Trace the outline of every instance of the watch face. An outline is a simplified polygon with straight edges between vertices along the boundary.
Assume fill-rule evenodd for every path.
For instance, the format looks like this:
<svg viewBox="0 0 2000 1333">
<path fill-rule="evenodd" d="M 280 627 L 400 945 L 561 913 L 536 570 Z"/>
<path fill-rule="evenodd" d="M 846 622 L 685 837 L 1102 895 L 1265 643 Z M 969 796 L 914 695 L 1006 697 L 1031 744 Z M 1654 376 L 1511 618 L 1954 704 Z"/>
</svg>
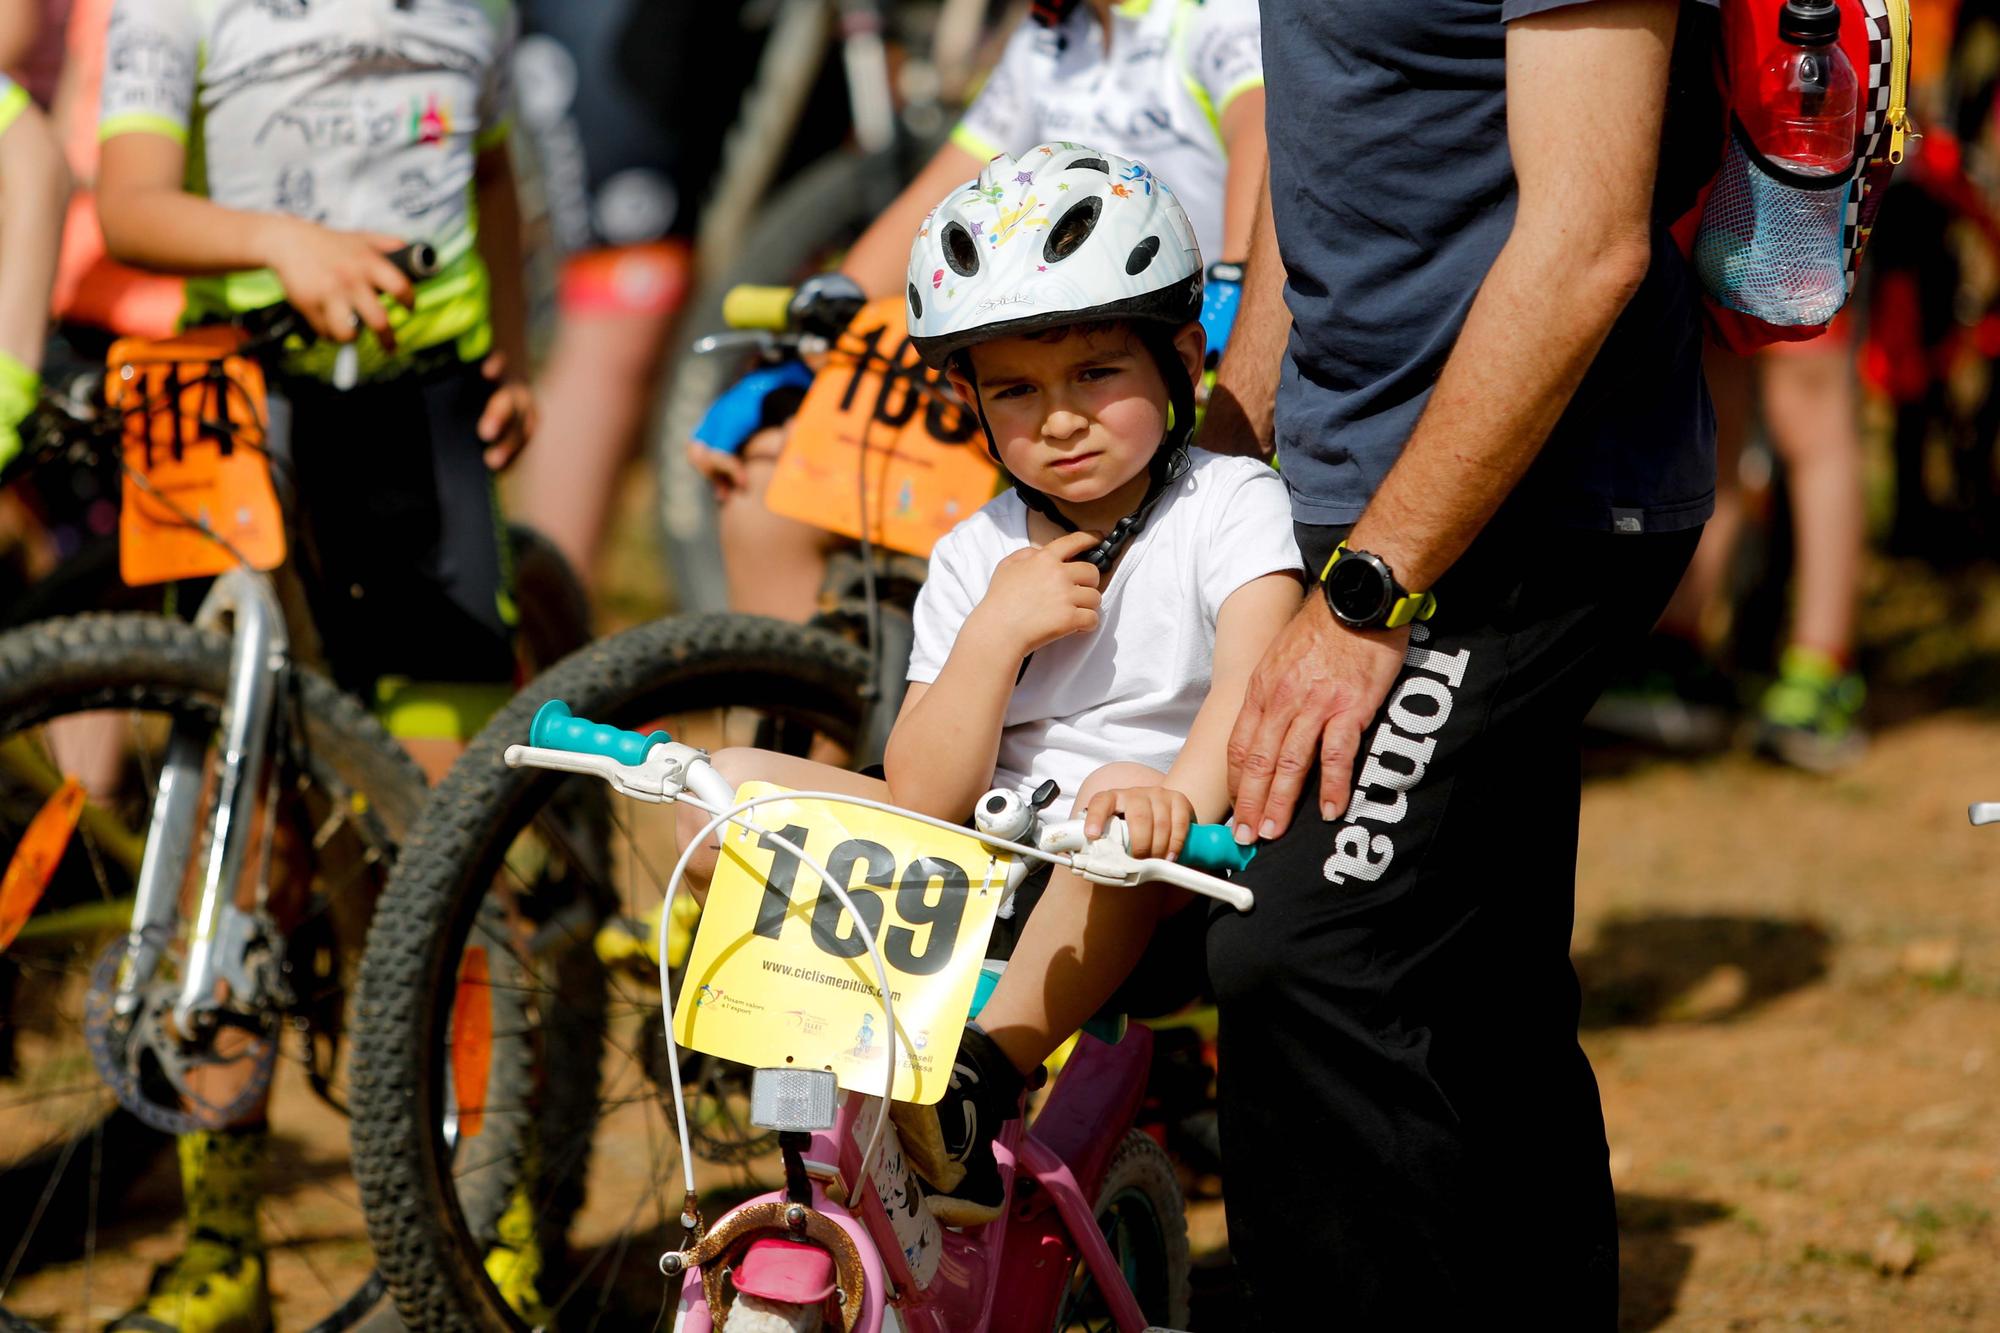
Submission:
<svg viewBox="0 0 2000 1333">
<path fill-rule="evenodd" d="M 1351 555 L 1337 562 L 1328 577 L 1326 586 L 1329 605 L 1341 620 L 1356 624 L 1370 624 L 1385 614 L 1391 599 L 1390 582 L 1383 569 L 1373 561 Z"/>
</svg>

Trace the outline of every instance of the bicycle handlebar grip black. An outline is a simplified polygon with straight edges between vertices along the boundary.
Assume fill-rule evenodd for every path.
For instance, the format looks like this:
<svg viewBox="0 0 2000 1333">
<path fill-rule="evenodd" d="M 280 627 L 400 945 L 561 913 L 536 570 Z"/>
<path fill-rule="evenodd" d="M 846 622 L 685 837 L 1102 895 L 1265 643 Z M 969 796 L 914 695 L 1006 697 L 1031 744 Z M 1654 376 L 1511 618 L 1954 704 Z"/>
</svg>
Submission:
<svg viewBox="0 0 2000 1333">
<path fill-rule="evenodd" d="M 389 261 L 414 282 L 420 282 L 436 275 L 441 269 L 440 256 L 435 246 L 426 241 L 415 241 L 385 255 Z"/>
<path fill-rule="evenodd" d="M 790 303 L 791 322 L 796 329 L 831 339 L 837 338 L 865 305 L 867 298 L 856 283 L 846 275 L 838 272 L 819 274 L 809 278 L 798 287 Z"/>
</svg>

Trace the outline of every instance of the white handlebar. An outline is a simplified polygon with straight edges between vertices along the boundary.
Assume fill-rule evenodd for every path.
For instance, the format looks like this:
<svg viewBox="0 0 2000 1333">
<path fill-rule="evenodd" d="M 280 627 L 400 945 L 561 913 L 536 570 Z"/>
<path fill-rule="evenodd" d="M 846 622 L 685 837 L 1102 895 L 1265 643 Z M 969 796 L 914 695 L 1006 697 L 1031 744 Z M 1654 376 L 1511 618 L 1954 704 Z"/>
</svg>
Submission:
<svg viewBox="0 0 2000 1333">
<path fill-rule="evenodd" d="M 1114 816 L 1099 839 L 1085 839 L 1081 817 L 1043 825 L 1034 848 L 974 830 L 968 830 L 865 798 L 826 794 L 824 798 L 898 814 L 956 832 L 968 832 L 999 848 L 1064 864 L 1093 883 L 1115 886 L 1161 881 L 1223 902 L 1239 911 L 1250 911 L 1255 898 L 1249 889 L 1191 867 L 1159 858 L 1130 857 L 1125 820 Z M 702 750 L 677 742 L 655 743 L 640 764 L 629 765 L 611 757 L 551 748 L 510 745 L 503 756 L 510 767 L 535 767 L 601 778 L 625 796 L 652 803 L 669 803 L 691 788 L 707 807 L 726 807 L 735 801 L 733 792 Z"/>
</svg>

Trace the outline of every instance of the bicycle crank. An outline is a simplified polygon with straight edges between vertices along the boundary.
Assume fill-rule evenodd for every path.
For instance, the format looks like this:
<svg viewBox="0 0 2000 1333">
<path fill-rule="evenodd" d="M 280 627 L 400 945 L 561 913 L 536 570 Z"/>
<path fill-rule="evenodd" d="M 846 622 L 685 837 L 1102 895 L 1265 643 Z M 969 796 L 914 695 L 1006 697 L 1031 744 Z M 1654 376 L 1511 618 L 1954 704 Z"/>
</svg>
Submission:
<svg viewBox="0 0 2000 1333">
<path fill-rule="evenodd" d="M 141 986 L 120 988 L 119 978 L 127 956 L 127 941 L 119 938 L 106 948 L 93 970 L 84 1008 L 84 1033 L 96 1069 L 124 1107 L 148 1125 L 169 1135 L 220 1129 L 242 1122 L 266 1098 L 274 1074 L 282 1023 L 281 1008 L 271 1004 L 248 1012 L 231 1004 L 201 1011 L 198 1030 L 181 1031 L 173 1014 L 182 988 L 163 948 L 159 974 Z"/>
</svg>

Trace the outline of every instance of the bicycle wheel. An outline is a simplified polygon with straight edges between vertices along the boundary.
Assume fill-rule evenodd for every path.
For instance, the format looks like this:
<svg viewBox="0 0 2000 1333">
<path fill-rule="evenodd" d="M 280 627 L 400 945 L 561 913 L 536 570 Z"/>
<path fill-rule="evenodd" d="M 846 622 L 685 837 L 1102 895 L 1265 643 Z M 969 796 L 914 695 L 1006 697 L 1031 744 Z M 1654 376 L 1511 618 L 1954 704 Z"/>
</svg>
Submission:
<svg viewBox="0 0 2000 1333">
<path fill-rule="evenodd" d="M 1128 1284 L 1150 1324 L 1173 1328 L 1185 1326 L 1188 1315 L 1190 1264 L 1185 1203 L 1174 1168 L 1165 1151 L 1146 1135 L 1134 1130 L 1125 1136 L 1108 1167 L 1099 1194 L 1096 1215 L 1099 1226 Z M 1069 1289 L 1053 1327 L 1060 1333 L 1093 1333 L 1118 1327 L 1088 1269 L 1078 1260 L 1072 1270 Z"/>
<path fill-rule="evenodd" d="M 176 1227 L 180 1203 L 166 1134 L 134 1117 L 98 1071 L 85 1018 L 106 950 L 124 938 L 165 739 L 177 720 L 216 727 L 228 684 L 230 642 L 217 634 L 153 615 L 92 615 L 42 623 L 0 634 L 0 846 L 10 868 L 25 869 L 27 828 L 70 778 L 89 793 L 73 831 L 39 835 L 35 844 L 54 860 L 46 878 L 17 872 L 0 911 L 0 1195 L 12 1203 L 0 1221 L 0 1297 L 16 1312 L 59 1327 L 84 1327 L 83 1292 L 102 1305 L 129 1303 L 142 1295 L 147 1268 L 123 1248 L 137 1233 Z M 272 748 L 279 776 L 265 848 L 274 914 L 283 900 L 278 974 L 289 994 L 273 1077 L 272 1120 L 280 1146 L 266 1180 L 261 1216 L 283 1323 L 304 1325 L 342 1304 L 368 1271 L 341 1232 L 355 1232 L 359 1204 L 331 1180 L 344 1173 L 345 998 L 368 917 L 401 834 L 420 809 L 425 787 L 417 769 L 360 705 L 311 672 L 294 670 L 283 744 Z M 157 1061 L 135 1076 L 126 1098 L 175 1109 Z"/>
<path fill-rule="evenodd" d="M 615 913 L 637 917 L 657 902 L 675 853 L 672 813 L 608 799 L 601 782 L 504 765 L 504 747 L 524 739 L 534 711 L 548 698 L 564 698 L 579 714 L 623 727 L 665 727 L 699 745 L 748 744 L 761 735 L 852 744 L 866 662 L 849 644 L 803 627 L 746 616 L 669 617 L 606 639 L 558 663 L 495 717 L 440 787 L 408 842 L 377 915 L 363 967 L 355 1088 L 354 1156 L 380 1265 L 408 1325 L 436 1329 L 512 1329 L 613 1315 L 604 1326 L 651 1325 L 661 1310 L 657 1254 L 679 1242 L 673 1119 L 656 984 L 605 970 L 592 946 L 600 923 Z M 443 1130 L 453 1116 L 453 1071 L 463 1063 L 460 991 L 468 958 L 480 952 L 510 959 L 527 978 L 527 1006 L 540 1031 L 522 1037 L 540 1062 L 534 1135 L 511 1144 L 492 1136 L 483 1152 L 506 1155 L 519 1198 L 533 1215 L 540 1255 L 493 1253 L 468 1223 L 462 1176 Z M 514 1263 L 539 1261 L 545 1314 L 527 1320 L 501 1295 Z"/>
<path fill-rule="evenodd" d="M 858 237 L 892 199 L 902 178 L 890 163 L 843 151 L 812 164 L 776 193 L 761 212 L 737 259 L 715 281 L 703 285 L 682 316 L 670 360 L 671 369 L 654 436 L 654 458 L 667 569 L 676 589 L 676 608 L 684 612 L 720 612 L 729 607 L 708 487 L 686 462 L 685 447 L 710 404 L 744 370 L 742 360 L 724 355 L 694 356 L 690 349 L 696 337 L 723 329 L 722 299 L 735 285 L 795 281 L 823 268 Z"/>
</svg>

